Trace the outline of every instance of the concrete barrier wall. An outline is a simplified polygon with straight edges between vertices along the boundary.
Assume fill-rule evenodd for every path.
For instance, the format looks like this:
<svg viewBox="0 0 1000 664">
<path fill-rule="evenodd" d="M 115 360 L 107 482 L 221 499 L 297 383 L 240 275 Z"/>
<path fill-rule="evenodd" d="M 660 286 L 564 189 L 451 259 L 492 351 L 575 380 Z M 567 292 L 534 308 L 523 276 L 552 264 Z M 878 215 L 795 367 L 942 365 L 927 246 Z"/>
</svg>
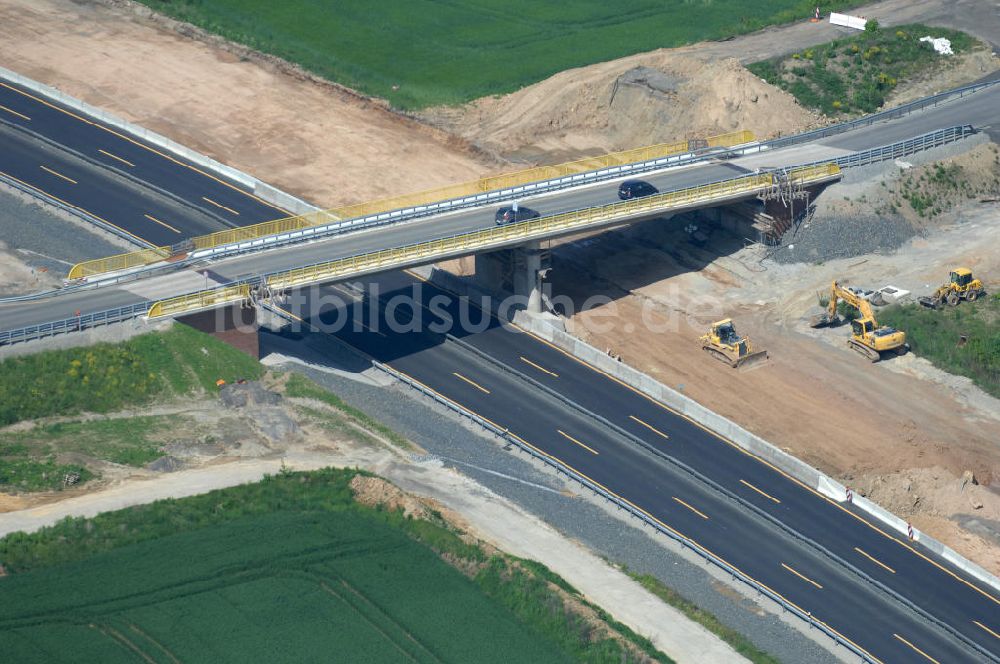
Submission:
<svg viewBox="0 0 1000 664">
<path fill-rule="evenodd" d="M 626 384 L 661 402 L 718 435 L 732 442 L 829 498 L 841 503 L 846 501 L 846 487 L 797 458 L 785 452 L 738 425 L 711 411 L 689 398 L 573 336 L 523 312 L 518 312 L 515 317 L 516 324 Z M 1000 592 L 1000 579 L 930 536 L 914 528 L 914 538 L 931 551 L 972 577 Z M 909 523 L 867 498 L 854 496 L 853 505 L 904 537 L 908 537 Z"/>
<path fill-rule="evenodd" d="M 36 81 L 0 66 L 0 77 L 38 94 L 100 121 L 104 124 L 122 131 L 153 145 L 248 188 L 257 196 L 268 202 L 281 207 L 296 215 L 319 209 L 250 175 L 212 159 L 157 133 L 125 120 L 64 93 L 55 88 Z"/>
</svg>

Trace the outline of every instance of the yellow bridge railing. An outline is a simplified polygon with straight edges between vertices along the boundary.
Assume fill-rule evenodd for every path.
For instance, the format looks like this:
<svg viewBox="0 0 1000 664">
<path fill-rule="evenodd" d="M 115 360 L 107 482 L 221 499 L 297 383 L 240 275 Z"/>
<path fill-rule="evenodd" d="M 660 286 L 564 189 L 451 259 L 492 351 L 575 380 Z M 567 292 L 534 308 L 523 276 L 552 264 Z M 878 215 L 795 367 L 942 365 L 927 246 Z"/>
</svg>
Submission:
<svg viewBox="0 0 1000 664">
<path fill-rule="evenodd" d="M 159 301 L 152 304 L 147 314 L 148 318 L 170 317 L 209 308 L 215 308 L 226 304 L 246 302 L 250 297 L 250 286 L 246 284 L 239 284 L 207 290 Z"/>
<path fill-rule="evenodd" d="M 207 249 L 260 238 L 345 219 L 360 217 L 532 183 L 605 168 L 652 160 L 686 152 L 697 142 L 683 141 L 628 150 L 551 166 L 543 166 L 390 198 L 309 213 L 191 238 L 190 245 L 194 250 Z M 170 254 L 166 247 L 166 255 L 151 255 L 145 250 L 108 258 L 91 260 L 74 265 L 69 272 L 68 279 L 77 279 L 144 265 L 162 260 Z M 754 141 L 754 134 L 749 131 L 739 131 L 707 138 L 702 144 L 711 147 L 727 147 Z"/>
<path fill-rule="evenodd" d="M 756 193 L 772 188 L 776 183 L 771 173 L 753 175 L 662 194 L 490 228 L 445 238 L 353 256 L 273 274 L 267 277 L 266 286 L 273 292 L 337 279 L 365 272 L 379 271 L 438 259 L 490 246 L 545 236 L 561 231 L 571 231 L 598 223 L 625 219 L 647 212 L 668 212 L 674 209 L 682 209 L 701 203 L 725 200 L 739 195 Z M 149 313 L 150 318 L 173 315 L 205 308 L 214 290 L 179 297 L 154 304 Z M 803 185 L 830 180 L 839 176 L 840 168 L 835 164 L 824 164 L 791 171 L 789 175 L 792 181 Z M 219 304 L 240 300 L 221 297 Z"/>
<path fill-rule="evenodd" d="M 172 249 L 168 246 L 139 250 L 100 259 L 87 261 L 74 265 L 69 272 L 69 279 L 75 279 L 142 266 L 164 260 L 170 257 Z"/>
</svg>

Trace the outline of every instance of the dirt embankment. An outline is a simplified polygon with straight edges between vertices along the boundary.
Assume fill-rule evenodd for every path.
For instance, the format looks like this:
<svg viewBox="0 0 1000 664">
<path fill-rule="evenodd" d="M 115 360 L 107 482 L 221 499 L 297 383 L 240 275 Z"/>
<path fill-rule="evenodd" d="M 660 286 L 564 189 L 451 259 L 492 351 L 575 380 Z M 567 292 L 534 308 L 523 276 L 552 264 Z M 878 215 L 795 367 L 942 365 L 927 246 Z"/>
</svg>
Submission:
<svg viewBox="0 0 1000 664">
<path fill-rule="evenodd" d="M 384 105 L 304 75 L 272 58 L 248 58 L 246 51 L 188 28 L 180 35 L 172 22 L 142 16 L 148 13 L 107 7 L 100 3 L 47 0 L 4 0 L 0 5 L 0 24 L 6 26 L 0 45 L 0 60 L 5 66 L 164 135 L 324 207 L 360 202 L 469 180 L 499 169 L 497 162 L 479 156 L 462 141 L 385 109 Z"/>
<path fill-rule="evenodd" d="M 663 49 L 563 72 L 504 97 L 482 99 L 461 108 L 428 109 L 421 117 L 486 149 L 507 156 L 552 162 L 586 153 L 593 154 L 750 129 L 761 139 L 799 131 L 822 123 L 821 117 L 798 106 L 790 95 L 758 79 L 733 59 L 711 60 Z"/>
<path fill-rule="evenodd" d="M 762 260 L 765 251 L 742 247 L 741 238 L 717 229 L 706 248 L 689 243 L 683 220 L 654 222 L 563 247 L 554 254 L 553 295 L 569 295 L 578 307 L 588 297 L 602 292 L 614 300 L 607 309 L 575 314 L 569 322 L 572 331 L 600 348 L 609 347 L 626 361 L 811 464 L 866 493 L 993 572 L 1000 572 L 1000 491 L 1000 404 L 964 379 L 944 373 L 913 354 L 872 366 L 846 349 L 847 328 L 811 330 L 804 317 L 833 278 L 870 289 L 891 284 L 919 295 L 945 279 L 951 266 L 968 264 L 986 281 L 989 293 L 1000 287 L 1000 232 L 996 224 L 997 204 L 979 201 L 996 187 L 996 146 L 984 143 L 941 161 L 902 169 L 890 163 L 881 174 L 831 187 L 819 200 L 817 213 L 782 252 L 799 254 L 800 260 Z M 699 352 L 698 338 L 712 321 L 732 316 L 740 330 L 772 355 L 768 365 L 750 372 L 735 371 Z M 893 217 L 906 232 L 876 255 L 865 249 L 865 230 L 857 218 L 885 226 L 884 214 L 894 201 L 899 210 Z M 941 207 L 934 215 L 917 215 L 903 199 L 904 191 L 935 195 Z M 980 483 L 957 489 L 967 471 Z"/>
</svg>

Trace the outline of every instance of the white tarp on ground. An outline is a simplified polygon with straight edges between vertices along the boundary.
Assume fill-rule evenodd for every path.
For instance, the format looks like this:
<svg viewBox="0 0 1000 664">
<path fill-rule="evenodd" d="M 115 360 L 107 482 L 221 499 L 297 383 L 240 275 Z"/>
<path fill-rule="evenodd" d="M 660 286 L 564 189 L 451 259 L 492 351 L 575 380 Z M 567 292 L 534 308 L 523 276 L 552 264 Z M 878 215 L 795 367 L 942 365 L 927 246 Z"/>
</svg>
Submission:
<svg viewBox="0 0 1000 664">
<path fill-rule="evenodd" d="M 862 17 L 858 17 L 839 13 L 832 12 L 829 16 L 829 20 L 832 25 L 844 26 L 861 30 L 865 30 L 866 19 Z"/>
<path fill-rule="evenodd" d="M 946 38 L 934 38 L 929 36 L 925 36 L 920 39 L 921 42 L 929 42 L 937 53 L 945 55 L 952 55 L 954 54 L 952 49 L 950 40 Z"/>
</svg>

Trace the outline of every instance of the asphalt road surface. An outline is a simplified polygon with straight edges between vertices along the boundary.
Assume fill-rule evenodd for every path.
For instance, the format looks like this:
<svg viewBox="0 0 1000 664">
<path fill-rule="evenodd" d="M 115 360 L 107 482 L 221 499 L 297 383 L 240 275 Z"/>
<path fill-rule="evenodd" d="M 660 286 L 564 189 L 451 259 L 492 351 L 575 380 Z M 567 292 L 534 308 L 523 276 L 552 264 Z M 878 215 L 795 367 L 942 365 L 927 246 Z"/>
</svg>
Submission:
<svg viewBox="0 0 1000 664">
<path fill-rule="evenodd" d="M 0 150 L 0 172 L 10 174 L 29 185 L 96 216 L 147 242 L 158 245 L 171 244 L 195 234 L 202 234 L 230 226 L 242 226 L 287 216 L 287 212 L 258 198 L 245 188 L 151 144 L 0 78 L 0 122 L 21 132 L 16 149 L 5 149 L 15 143 L 11 132 L 5 132 L 2 138 L 4 150 Z M 192 208 L 189 221 L 166 213 L 160 224 L 147 218 L 160 210 L 135 204 L 117 210 L 117 202 L 136 195 L 129 178 L 147 183 Z M 58 157 L 55 150 L 44 150 L 45 145 L 64 148 Z M 205 216 L 225 221 L 221 223 L 205 223 Z M 115 171 L 123 173 L 128 177 L 115 177 Z"/>
<path fill-rule="evenodd" d="M 330 333 L 512 433 L 636 505 L 679 534 L 698 543 L 827 624 L 839 634 L 885 662 L 926 660 L 944 662 L 977 661 L 984 658 L 872 585 L 883 584 L 1000 659 L 999 601 L 992 590 L 942 563 L 922 547 L 893 534 L 863 514 L 820 495 L 733 444 L 545 342 L 487 317 L 474 307 L 463 312 L 450 294 L 401 272 L 377 280 L 381 303 L 373 307 L 371 302 L 299 313 Z M 611 428 L 518 376 L 522 374 L 621 429 Z M 432 329 L 437 323 L 497 363 L 488 362 Z M 336 286 L 325 290 L 350 303 L 357 293 Z M 464 319 L 478 332 L 468 333 L 446 323 Z M 782 523 L 782 528 L 748 509 L 748 505 Z M 808 538 L 830 554 L 803 542 L 799 536 Z"/>
</svg>

